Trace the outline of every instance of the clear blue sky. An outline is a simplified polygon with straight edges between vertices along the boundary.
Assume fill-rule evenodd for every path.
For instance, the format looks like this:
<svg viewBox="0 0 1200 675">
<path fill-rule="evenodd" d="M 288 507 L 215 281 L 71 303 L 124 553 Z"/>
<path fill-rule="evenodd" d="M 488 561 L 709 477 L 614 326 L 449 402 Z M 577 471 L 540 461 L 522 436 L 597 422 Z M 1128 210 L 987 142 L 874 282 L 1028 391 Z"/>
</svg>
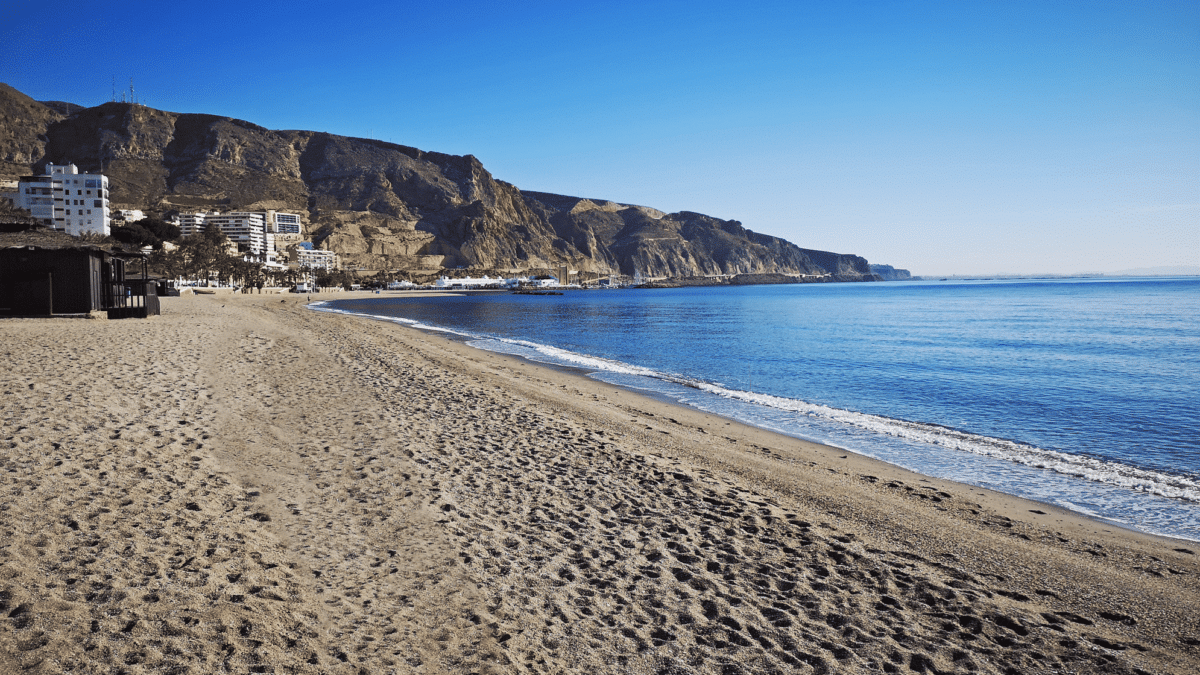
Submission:
<svg viewBox="0 0 1200 675">
<path fill-rule="evenodd" d="M 377 138 L 430 150 L 477 156 L 496 177 L 530 189 L 711 214 L 807 247 L 861 255 L 922 274 L 1084 272 L 1167 265 L 1200 265 L 1200 3 L 1132 0 L 1067 2 L 589 2 L 349 2 L 235 3 L 216 0 L 204 3 L 128 2 L 46 6 L 8 1 L 0 9 L 0 79 L 39 100 L 65 100 L 91 107 L 106 101 L 132 77 L 140 100 L 155 108 L 232 116 L 275 129 L 305 129 Z"/>
</svg>

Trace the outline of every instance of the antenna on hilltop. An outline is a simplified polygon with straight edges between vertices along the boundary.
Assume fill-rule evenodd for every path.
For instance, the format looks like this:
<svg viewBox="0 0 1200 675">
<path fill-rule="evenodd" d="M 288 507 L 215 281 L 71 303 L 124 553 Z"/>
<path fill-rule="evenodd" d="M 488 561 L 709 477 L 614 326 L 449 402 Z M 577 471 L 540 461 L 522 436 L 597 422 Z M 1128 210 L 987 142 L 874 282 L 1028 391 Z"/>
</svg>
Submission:
<svg viewBox="0 0 1200 675">
<path fill-rule="evenodd" d="M 115 73 L 112 77 L 112 95 L 111 102 L 116 102 L 116 98 L 115 77 Z"/>
<path fill-rule="evenodd" d="M 136 106 L 137 102 L 133 83 L 133 79 L 134 78 L 130 77 L 130 85 L 129 89 L 130 93 L 130 102 Z"/>
</svg>

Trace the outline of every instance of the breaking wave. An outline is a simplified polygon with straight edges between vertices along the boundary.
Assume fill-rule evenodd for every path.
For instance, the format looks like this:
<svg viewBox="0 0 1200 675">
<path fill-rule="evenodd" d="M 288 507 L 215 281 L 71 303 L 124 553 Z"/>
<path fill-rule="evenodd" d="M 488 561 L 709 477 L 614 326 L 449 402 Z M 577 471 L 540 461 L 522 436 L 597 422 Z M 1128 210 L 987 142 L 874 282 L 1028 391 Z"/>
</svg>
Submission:
<svg viewBox="0 0 1200 675">
<path fill-rule="evenodd" d="M 1090 456 L 1043 449 L 1020 442 L 975 434 L 941 425 L 903 420 L 840 409 L 793 399 L 733 389 L 717 384 L 562 349 L 526 340 L 478 337 L 467 343 L 480 349 L 511 354 L 555 365 L 647 378 L 680 385 L 724 398 L 846 426 L 926 445 L 989 457 L 1078 478 L 1172 499 L 1200 503 L 1200 480 L 1193 476 L 1173 475 Z"/>
</svg>

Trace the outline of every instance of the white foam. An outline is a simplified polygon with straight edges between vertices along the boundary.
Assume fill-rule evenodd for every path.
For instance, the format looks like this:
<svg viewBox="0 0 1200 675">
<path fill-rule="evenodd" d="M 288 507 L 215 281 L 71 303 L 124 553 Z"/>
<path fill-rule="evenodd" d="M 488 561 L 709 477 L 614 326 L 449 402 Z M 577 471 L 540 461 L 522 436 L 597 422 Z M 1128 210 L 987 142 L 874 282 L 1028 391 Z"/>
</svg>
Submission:
<svg viewBox="0 0 1200 675">
<path fill-rule="evenodd" d="M 382 321 L 389 322 L 433 332 L 438 332 L 471 338 L 476 336 L 471 333 L 460 331 L 430 324 L 425 324 L 414 320 L 387 315 L 379 315 L 345 310 L 324 306 L 328 301 L 309 304 L 309 309 L 331 313 L 359 316 Z"/>
<path fill-rule="evenodd" d="M 1092 457 L 1042 449 L 1031 445 L 969 433 L 934 424 L 913 422 L 834 408 L 793 399 L 730 389 L 717 384 L 702 382 L 616 361 L 577 353 L 530 341 L 494 338 L 470 343 L 484 349 L 496 349 L 500 343 L 522 348 L 515 351 L 528 358 L 601 371 L 652 378 L 687 386 L 719 396 L 850 426 L 876 433 L 934 446 L 990 457 L 1083 479 L 1164 497 L 1200 503 L 1200 482 L 1193 478 L 1167 474 Z"/>
<path fill-rule="evenodd" d="M 600 357 L 586 355 L 542 344 L 524 340 L 500 338 L 487 338 L 470 342 L 467 344 L 483 349 L 503 351 L 522 355 L 535 360 L 561 365 L 568 365 L 585 369 L 649 377 L 657 379 L 668 379 L 668 376 L 650 369 Z"/>
<path fill-rule="evenodd" d="M 1044 449 L 1008 440 L 973 434 L 942 426 L 895 419 L 833 408 L 797 400 L 727 389 L 716 385 L 700 384 L 699 388 L 717 395 L 849 425 L 869 431 L 926 444 L 1005 460 L 1066 475 L 1165 497 L 1200 503 L 1200 482 L 1193 478 L 1143 469 L 1108 460 Z"/>
<path fill-rule="evenodd" d="M 1103 515 L 1091 509 L 1081 506 L 1076 503 L 1063 499 L 1055 499 L 1053 503 L 1056 505 L 1068 510 L 1082 514 L 1094 518 L 1103 518 Z"/>
</svg>

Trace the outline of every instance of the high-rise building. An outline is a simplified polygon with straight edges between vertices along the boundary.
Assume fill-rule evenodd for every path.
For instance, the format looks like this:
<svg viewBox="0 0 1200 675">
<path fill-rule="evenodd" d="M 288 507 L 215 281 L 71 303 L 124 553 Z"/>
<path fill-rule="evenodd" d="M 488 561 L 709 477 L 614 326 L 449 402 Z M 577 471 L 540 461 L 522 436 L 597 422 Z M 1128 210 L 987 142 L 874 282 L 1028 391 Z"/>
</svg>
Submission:
<svg viewBox="0 0 1200 675">
<path fill-rule="evenodd" d="M 108 196 L 108 178 L 102 174 L 80 173 L 74 164 L 56 165 L 47 163 L 45 174 L 22 177 L 18 184 L 17 205 L 30 211 L 34 218 L 51 227 L 77 236 L 86 232 L 109 235 L 111 223 Z"/>
<path fill-rule="evenodd" d="M 265 228 L 262 213 L 244 212 L 229 212 L 231 213 L 210 214 L 206 215 L 206 224 L 216 224 L 232 243 L 236 244 L 240 253 L 246 253 L 257 256 L 263 256 L 265 252 Z"/>
<path fill-rule="evenodd" d="M 178 215 L 182 236 L 191 236 L 203 233 L 206 227 L 210 225 L 216 226 L 237 248 L 240 253 L 263 257 L 268 253 L 263 214 L 255 212 L 198 212 Z M 274 242 L 272 237 L 272 255 Z"/>
</svg>

